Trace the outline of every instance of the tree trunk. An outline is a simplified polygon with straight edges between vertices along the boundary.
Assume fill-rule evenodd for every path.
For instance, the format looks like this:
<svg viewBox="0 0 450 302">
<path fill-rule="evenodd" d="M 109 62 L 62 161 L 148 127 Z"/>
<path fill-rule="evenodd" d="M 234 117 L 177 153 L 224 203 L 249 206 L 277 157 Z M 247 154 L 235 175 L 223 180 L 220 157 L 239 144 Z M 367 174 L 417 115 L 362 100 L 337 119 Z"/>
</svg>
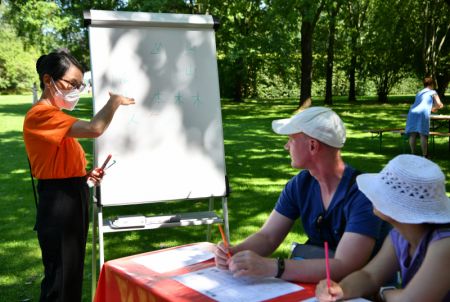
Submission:
<svg viewBox="0 0 450 302">
<path fill-rule="evenodd" d="M 388 80 L 389 79 L 385 78 L 380 80 L 382 81 L 380 82 L 378 87 L 377 88 L 378 102 L 381 103 L 386 103 L 388 102 L 388 98 L 387 98 L 389 91 L 388 86 Z"/>
<path fill-rule="evenodd" d="M 339 9 L 339 4 L 331 13 L 331 17 L 329 23 L 329 33 L 327 51 L 326 79 L 326 87 L 325 104 L 332 105 L 332 91 L 333 85 L 332 81 L 333 75 L 334 53 L 334 43 L 336 31 L 336 17 L 338 13 Z"/>
<path fill-rule="evenodd" d="M 237 77 L 235 80 L 234 95 L 233 100 L 236 102 L 242 102 L 242 92 L 243 88 L 242 81 L 240 77 Z"/>
<path fill-rule="evenodd" d="M 309 21 L 302 21 L 301 30 L 301 86 L 299 107 L 306 107 L 311 101 L 312 75 L 312 51 L 313 33 L 314 25 Z"/>
<path fill-rule="evenodd" d="M 387 103 L 388 101 L 387 95 L 389 95 L 386 92 L 382 91 L 383 92 L 378 92 L 378 102 L 381 103 Z"/>
<path fill-rule="evenodd" d="M 441 101 L 444 101 L 445 99 L 445 92 L 448 87 L 450 80 L 450 73 L 444 73 L 443 75 L 439 75 L 439 72 L 437 76 L 436 75 L 437 88 L 436 90 L 438 94 L 441 99 Z"/>
<path fill-rule="evenodd" d="M 242 58 L 238 58 L 235 63 L 235 67 L 234 88 L 234 93 L 233 100 L 236 102 L 242 102 L 243 93 L 244 87 L 243 72 L 244 74 L 243 68 L 244 68 L 243 64 L 243 60 Z"/>
<path fill-rule="evenodd" d="M 349 73 L 349 96 L 348 98 L 349 102 L 356 102 L 356 74 L 357 54 L 356 56 L 357 39 L 355 35 L 353 35 L 351 41 L 351 49 L 352 47 L 351 55 Z"/>
</svg>

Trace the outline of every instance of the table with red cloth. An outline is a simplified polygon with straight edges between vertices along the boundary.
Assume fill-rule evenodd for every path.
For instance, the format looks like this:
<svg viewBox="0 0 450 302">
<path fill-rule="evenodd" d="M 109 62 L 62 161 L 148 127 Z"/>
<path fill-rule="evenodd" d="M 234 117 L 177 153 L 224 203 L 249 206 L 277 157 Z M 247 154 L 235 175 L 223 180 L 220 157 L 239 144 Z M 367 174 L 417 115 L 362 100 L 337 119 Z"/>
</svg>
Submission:
<svg viewBox="0 0 450 302">
<path fill-rule="evenodd" d="M 190 301 L 214 301 L 213 299 L 172 279 L 174 277 L 215 266 L 214 259 L 211 259 L 180 268 L 169 272 L 161 273 L 153 271 L 146 266 L 139 264 L 139 258 L 158 253 L 162 253 L 183 247 L 196 245 L 192 244 L 145 253 L 109 261 L 104 264 L 101 270 L 94 300 L 96 302 L 134 302 L 142 302 L 175 301 L 179 302 Z M 296 283 L 305 289 L 271 299 L 265 301 L 299 301 L 310 298 L 314 296 L 315 284 L 303 284 Z M 198 243 L 207 250 L 213 251 L 215 245 L 211 243 Z"/>
</svg>

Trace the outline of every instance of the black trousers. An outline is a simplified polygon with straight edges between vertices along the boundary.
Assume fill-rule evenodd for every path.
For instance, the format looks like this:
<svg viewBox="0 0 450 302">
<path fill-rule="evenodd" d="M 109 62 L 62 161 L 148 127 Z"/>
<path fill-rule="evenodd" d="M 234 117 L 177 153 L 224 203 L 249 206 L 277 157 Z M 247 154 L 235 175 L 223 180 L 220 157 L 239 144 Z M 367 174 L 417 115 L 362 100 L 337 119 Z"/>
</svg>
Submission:
<svg viewBox="0 0 450 302">
<path fill-rule="evenodd" d="M 45 272 L 41 285 L 40 301 L 80 302 L 82 295 L 82 286 L 85 252 L 89 223 L 89 190 L 84 177 L 77 178 L 42 180 L 38 181 L 39 202 L 37 211 L 36 226 L 37 234 L 42 254 L 42 260 Z"/>
</svg>

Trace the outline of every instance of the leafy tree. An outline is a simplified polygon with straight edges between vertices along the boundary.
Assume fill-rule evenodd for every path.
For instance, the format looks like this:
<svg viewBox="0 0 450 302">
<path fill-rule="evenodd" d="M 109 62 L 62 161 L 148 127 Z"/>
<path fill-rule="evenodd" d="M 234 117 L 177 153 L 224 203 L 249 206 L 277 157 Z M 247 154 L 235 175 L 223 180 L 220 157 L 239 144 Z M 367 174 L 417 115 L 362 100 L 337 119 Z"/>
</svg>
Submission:
<svg viewBox="0 0 450 302">
<path fill-rule="evenodd" d="M 83 11 L 93 8 L 98 9 L 123 9 L 127 1 L 123 0 L 112 0 L 108 1 L 96 0 L 82 1 L 84 0 L 62 0 L 54 1 L 32 0 L 5 0 L 5 9 L 4 19 L 15 28 L 17 35 L 23 39 L 25 43 L 25 47 L 35 47 L 42 53 L 46 53 L 59 48 L 66 48 L 70 50 L 73 55 L 82 62 L 85 67 L 89 66 L 89 52 L 87 30 L 84 26 Z"/>
<path fill-rule="evenodd" d="M 299 14 L 294 8 L 294 2 L 288 2 L 276 0 L 264 1 L 266 13 L 265 17 L 257 29 L 261 31 L 259 45 L 263 63 L 258 80 L 264 86 L 272 85 L 272 91 L 278 92 L 278 96 L 285 96 L 298 95 L 298 89 L 300 81 L 300 66 L 301 58 L 299 49 L 300 41 L 299 25 L 301 18 Z"/>
<path fill-rule="evenodd" d="M 52 1 L 24 0 L 17 0 L 15 1 L 5 1 L 6 8 L 3 18 L 9 23 L 14 26 L 17 35 L 23 39 L 26 47 L 34 46 L 38 48 L 42 53 L 46 53 L 53 49 L 64 46 L 63 39 L 65 38 L 62 34 L 66 28 L 68 28 L 73 17 L 70 15 L 64 15 L 57 3 Z"/>
<path fill-rule="evenodd" d="M 286 22 L 291 22 L 298 26 L 299 23 L 300 27 L 300 57 L 301 63 L 300 72 L 301 76 L 300 83 L 300 90 L 299 107 L 306 107 L 310 105 L 311 101 L 312 80 L 313 66 L 313 52 L 314 32 L 315 28 L 325 4 L 326 4 L 326 0 L 314 1 L 316 0 L 297 0 L 293 1 L 273 0 L 271 1 L 266 1 L 277 11 L 286 18 Z M 298 35 L 298 27 L 288 34 L 294 35 Z"/>
<path fill-rule="evenodd" d="M 173 1 L 161 0 L 145 1 L 139 0 L 129 0 L 127 6 L 123 9 L 130 11 L 153 12 L 159 12 L 168 13 L 166 12 L 175 13 L 194 13 L 198 8 L 193 0 L 189 1 L 189 4 L 185 1 L 181 0 L 171 0 Z"/>
<path fill-rule="evenodd" d="M 431 1 L 426 0 L 414 1 L 412 4 L 413 15 L 412 13 L 410 33 L 414 34 L 412 41 L 415 51 L 414 69 L 419 77 L 426 75 L 430 75 L 437 80 L 438 87 L 438 92 L 443 98 L 446 89 L 450 80 L 450 38 L 448 38 L 450 31 L 450 5 L 448 1 L 440 0 Z"/>
<path fill-rule="evenodd" d="M 332 0 L 326 7 L 327 9 L 329 29 L 328 36 L 327 54 L 326 75 L 326 85 L 325 104 L 332 105 L 332 89 L 333 85 L 332 82 L 333 76 L 334 54 L 334 47 L 336 32 L 336 21 L 340 8 L 344 1 L 340 0 L 336 1 Z"/>
<path fill-rule="evenodd" d="M 323 8 L 326 0 L 314 1 L 316 0 L 303 0 L 298 2 L 298 8 L 302 16 L 301 27 L 301 69 L 300 98 L 299 107 L 305 106 L 309 106 L 311 99 L 312 78 L 313 62 L 313 38 L 314 30 Z"/>
<path fill-rule="evenodd" d="M 450 80 L 450 41 L 447 37 L 450 31 L 450 5 L 448 0 L 396 0 L 389 2 L 373 0 L 294 0 L 290 1 L 274 0 L 119 0 L 59 0 L 55 1 L 33 0 L 7 0 L 2 2 L 5 9 L 2 19 L 12 26 L 8 38 L 19 36 L 23 47 L 28 51 L 35 49 L 40 53 L 46 53 L 56 48 L 66 47 L 88 67 L 89 63 L 88 32 L 83 23 L 83 10 L 92 9 L 142 11 L 172 13 L 208 13 L 220 19 L 220 27 L 216 34 L 220 84 L 222 97 L 231 97 L 238 101 L 258 95 L 260 87 L 265 87 L 273 93 L 283 93 L 283 89 L 300 90 L 299 106 L 307 106 L 311 97 L 313 76 L 316 87 L 325 87 L 325 99 L 328 104 L 332 104 L 332 97 L 338 87 L 347 89 L 346 78 L 348 74 L 349 100 L 356 101 L 356 81 L 362 83 L 361 87 L 368 86 L 364 79 L 372 79 L 376 85 L 380 101 L 386 101 L 390 89 L 406 75 L 414 71 L 420 77 L 427 72 L 433 74 L 439 83 L 438 91 L 442 96 Z M 6 66 L 13 66 L 4 59 L 0 63 L 4 71 Z M 1 81 L 4 88 L 7 79 L 3 72 Z M 18 88 L 18 83 L 6 85 L 12 89 Z M 2 35 L 6 35 L 7 28 L 2 28 Z M 409 51 L 404 51 L 407 44 Z M 12 56 L 4 55 L 9 60 Z"/>
<path fill-rule="evenodd" d="M 12 27 L 5 23 L 1 22 L 0 39 L 2 41 L 8 41 L 8 43 L 0 43 L 0 91 L 8 93 L 25 92 L 30 92 L 33 83 L 38 81 L 35 68 L 35 63 L 38 56 L 37 52 L 33 49 L 24 50 L 24 45 L 20 39 L 16 35 Z"/>
<path fill-rule="evenodd" d="M 263 61 L 261 48 L 263 44 L 264 36 L 267 32 L 267 13 L 261 0 L 242 1 L 204 0 L 206 1 L 197 1 L 200 7 L 214 16 L 219 18 L 220 22 L 220 27 L 216 34 L 218 57 L 219 70 L 221 83 L 221 94 L 225 97 L 231 97 L 236 101 L 241 101 L 246 97 L 252 97 L 257 95 L 256 87 L 258 71 L 261 69 Z"/>
<path fill-rule="evenodd" d="M 411 44 L 411 40 L 406 29 L 409 17 L 409 1 L 405 0 L 397 0 L 388 2 L 381 1 L 373 3 L 372 12 L 370 19 L 370 31 L 367 36 L 367 41 L 364 45 L 367 49 L 365 53 L 365 67 L 370 77 L 374 80 L 377 89 L 378 101 L 383 103 L 387 101 L 387 97 L 392 87 L 404 77 L 407 71 L 408 62 L 412 59 L 412 54 L 404 51 L 404 47 Z"/>
<path fill-rule="evenodd" d="M 347 2 L 346 10 L 343 12 L 347 14 L 345 18 L 347 25 L 345 32 L 347 32 L 349 37 L 348 44 L 348 49 L 350 60 L 349 59 L 348 69 L 349 85 L 348 100 L 351 102 L 356 102 L 356 72 L 359 68 L 358 60 L 361 56 L 361 53 L 363 48 L 361 44 L 362 37 L 365 33 L 365 23 L 370 0 L 352 0 Z"/>
</svg>

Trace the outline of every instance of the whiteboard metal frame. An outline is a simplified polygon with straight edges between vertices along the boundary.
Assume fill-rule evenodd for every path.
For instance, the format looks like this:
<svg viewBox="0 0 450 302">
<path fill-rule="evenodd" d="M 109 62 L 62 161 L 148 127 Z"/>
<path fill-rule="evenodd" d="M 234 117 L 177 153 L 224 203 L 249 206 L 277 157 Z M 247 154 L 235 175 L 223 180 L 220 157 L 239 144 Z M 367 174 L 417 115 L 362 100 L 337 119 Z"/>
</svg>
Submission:
<svg viewBox="0 0 450 302">
<path fill-rule="evenodd" d="M 210 28 L 212 24 L 214 30 L 217 30 L 220 24 L 218 19 L 211 15 L 160 13 L 136 12 L 93 10 L 83 11 L 84 23 L 84 27 L 93 26 L 102 26 L 114 22 L 114 24 L 122 26 L 132 26 L 134 25 L 156 27 L 179 27 L 181 24 L 183 27 Z"/>
<path fill-rule="evenodd" d="M 209 242 L 211 238 L 211 225 L 217 223 L 223 223 L 225 228 L 225 235 L 228 242 L 230 242 L 228 209 L 228 201 L 227 196 L 222 196 L 222 220 L 217 215 L 217 218 L 205 217 L 199 217 L 199 219 L 191 219 L 187 221 L 180 220 L 180 222 L 168 223 L 162 223 L 158 226 L 146 225 L 144 227 L 136 228 L 131 228 L 113 229 L 108 225 L 109 220 L 105 221 L 103 217 L 103 206 L 101 203 L 101 197 L 98 189 L 95 188 L 95 192 L 92 216 L 92 224 L 93 228 L 92 233 L 92 282 L 91 284 L 92 302 L 94 299 L 97 283 L 97 261 L 96 257 L 97 253 L 97 240 L 98 242 L 99 256 L 99 272 L 104 264 L 104 234 L 108 233 L 117 232 L 137 231 L 172 227 L 198 225 L 207 225 L 207 236 L 206 240 Z M 208 204 L 208 213 L 214 213 L 214 197 L 210 197 Z M 188 213 L 191 214 L 200 213 L 198 212 Z M 98 230 L 98 240 L 97 239 L 97 228 Z"/>
</svg>

